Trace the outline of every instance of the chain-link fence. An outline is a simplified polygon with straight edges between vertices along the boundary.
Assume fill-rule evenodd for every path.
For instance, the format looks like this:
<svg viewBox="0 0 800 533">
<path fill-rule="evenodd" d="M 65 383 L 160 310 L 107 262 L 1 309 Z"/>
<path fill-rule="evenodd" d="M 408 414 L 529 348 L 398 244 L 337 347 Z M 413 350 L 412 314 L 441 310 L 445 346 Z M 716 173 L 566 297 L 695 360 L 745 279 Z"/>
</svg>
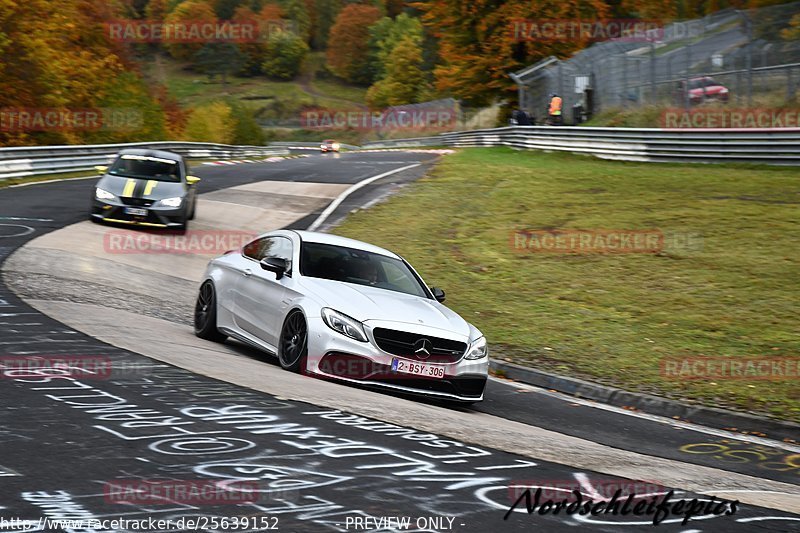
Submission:
<svg viewBox="0 0 800 533">
<path fill-rule="evenodd" d="M 648 106 L 688 108 L 718 102 L 744 107 L 779 107 L 796 101 L 800 75 L 800 1 L 756 10 L 724 10 L 700 19 L 669 24 L 659 35 L 644 42 L 607 41 L 588 47 L 567 60 L 548 58 L 511 76 L 519 86 L 520 106 L 540 123 L 544 122 L 551 93 L 562 96 L 565 123 L 577 123 L 602 111 Z"/>
</svg>

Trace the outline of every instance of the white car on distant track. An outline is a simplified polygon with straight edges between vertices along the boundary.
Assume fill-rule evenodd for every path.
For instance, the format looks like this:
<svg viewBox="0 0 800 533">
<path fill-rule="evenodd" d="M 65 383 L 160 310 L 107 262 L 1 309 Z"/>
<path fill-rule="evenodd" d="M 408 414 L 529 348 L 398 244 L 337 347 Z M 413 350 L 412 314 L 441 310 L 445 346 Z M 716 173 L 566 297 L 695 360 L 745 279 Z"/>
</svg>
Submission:
<svg viewBox="0 0 800 533">
<path fill-rule="evenodd" d="M 482 400 L 488 373 L 488 349 L 486 340 L 479 330 L 443 304 L 444 291 L 428 287 L 407 261 L 392 252 L 363 242 L 328 234 L 289 230 L 281 230 L 262 235 L 239 250 L 229 252 L 211 261 L 201 283 L 194 318 L 196 335 L 207 340 L 223 341 L 231 337 L 275 355 L 284 369 L 399 391 L 470 403 Z"/>
</svg>

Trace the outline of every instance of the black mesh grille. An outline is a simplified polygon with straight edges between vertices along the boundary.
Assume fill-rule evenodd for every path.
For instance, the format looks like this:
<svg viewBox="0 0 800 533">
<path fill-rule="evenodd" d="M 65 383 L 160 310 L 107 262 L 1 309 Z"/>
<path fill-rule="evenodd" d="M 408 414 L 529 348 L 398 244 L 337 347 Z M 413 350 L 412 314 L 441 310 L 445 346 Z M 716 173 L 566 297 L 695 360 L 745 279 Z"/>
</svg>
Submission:
<svg viewBox="0 0 800 533">
<path fill-rule="evenodd" d="M 379 348 L 387 353 L 432 363 L 447 363 L 459 361 L 467 348 L 467 343 L 412 333 L 380 328 L 373 329 L 373 335 Z M 425 343 L 425 348 L 431 353 L 427 354 L 420 349 L 424 338 L 430 343 Z"/>
<path fill-rule="evenodd" d="M 152 205 L 155 201 L 151 199 L 147 199 L 127 197 L 119 197 L 123 204 L 131 206 L 144 207 L 148 207 Z"/>
</svg>

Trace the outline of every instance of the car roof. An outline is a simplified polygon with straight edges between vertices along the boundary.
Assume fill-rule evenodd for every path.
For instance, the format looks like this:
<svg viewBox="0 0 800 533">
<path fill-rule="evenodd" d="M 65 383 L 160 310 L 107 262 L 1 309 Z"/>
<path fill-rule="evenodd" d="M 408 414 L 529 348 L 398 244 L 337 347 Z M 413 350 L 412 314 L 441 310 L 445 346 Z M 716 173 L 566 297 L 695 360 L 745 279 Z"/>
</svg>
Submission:
<svg viewBox="0 0 800 533">
<path fill-rule="evenodd" d="M 127 148 L 119 151 L 118 155 L 135 155 L 165 159 L 176 161 L 182 161 L 183 157 L 179 154 L 167 151 L 148 149 L 141 149 Z"/>
<path fill-rule="evenodd" d="M 398 259 L 401 257 L 386 249 L 361 241 L 327 233 L 305 231 L 299 230 L 294 230 L 300 237 L 303 242 L 311 242 L 346 247 L 378 254 Z"/>
</svg>

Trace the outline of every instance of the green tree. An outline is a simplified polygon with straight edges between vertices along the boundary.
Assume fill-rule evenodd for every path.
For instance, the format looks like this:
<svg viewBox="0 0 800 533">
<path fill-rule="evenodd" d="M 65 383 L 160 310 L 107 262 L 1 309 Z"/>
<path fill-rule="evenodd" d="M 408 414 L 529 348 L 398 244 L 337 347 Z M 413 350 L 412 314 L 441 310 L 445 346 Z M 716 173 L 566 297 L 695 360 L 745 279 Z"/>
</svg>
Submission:
<svg viewBox="0 0 800 533">
<path fill-rule="evenodd" d="M 268 76 L 273 78 L 286 80 L 294 78 L 299 72 L 303 62 L 309 51 L 309 47 L 301 37 L 289 32 L 283 32 L 270 35 L 265 47 L 265 58 L 262 64 L 262 72 Z"/>
<path fill-rule="evenodd" d="M 233 144 L 236 124 L 231 107 L 223 102 L 214 102 L 198 107 L 190 112 L 184 136 L 187 141 L 202 142 L 211 142 L 225 144 Z"/>
<path fill-rule="evenodd" d="M 101 109 L 103 114 L 102 127 L 98 130 L 87 133 L 83 141 L 90 143 L 108 142 L 115 143 L 160 140 L 166 138 L 165 113 L 159 103 L 152 98 L 144 81 L 132 72 L 124 72 L 110 80 L 102 98 L 98 100 L 97 107 Z"/>
<path fill-rule="evenodd" d="M 226 42 L 220 43 L 207 43 L 200 50 L 194 54 L 193 59 L 194 64 L 199 70 L 207 75 L 211 81 L 218 75 L 221 76 L 223 84 L 227 84 L 227 76 L 232 73 L 239 71 L 244 65 L 246 60 L 236 45 Z"/>
<path fill-rule="evenodd" d="M 401 40 L 410 37 L 421 43 L 423 38 L 423 28 L 420 20 L 403 13 L 394 20 L 385 16 L 369 28 L 369 59 L 370 71 L 373 82 L 382 79 L 386 74 L 386 67 L 390 55 Z"/>
<path fill-rule="evenodd" d="M 251 112 L 245 107 L 240 104 L 231 103 L 232 118 L 235 122 L 233 135 L 232 144 L 243 145 L 251 145 L 258 146 L 265 144 L 265 135 L 263 130 L 256 121 Z"/>
<path fill-rule="evenodd" d="M 398 43 L 393 50 L 386 66 L 386 76 L 374 84 L 367 92 L 367 102 L 370 108 L 375 109 L 391 106 L 420 102 L 422 96 L 428 93 L 425 74 L 421 67 L 423 62 L 421 44 L 421 37 L 416 38 L 410 34 Z"/>
<path fill-rule="evenodd" d="M 335 22 L 337 16 L 341 10 L 344 4 L 343 0 L 314 0 L 313 4 L 315 17 L 312 36 L 312 45 L 314 49 L 321 50 L 327 46 L 330 31 Z"/>
<path fill-rule="evenodd" d="M 282 0 L 281 5 L 288 19 L 294 23 L 296 31 L 300 35 L 304 42 L 308 43 L 310 39 L 310 32 L 312 23 L 307 4 L 305 0 Z"/>
<path fill-rule="evenodd" d="M 242 0 L 213 0 L 213 9 L 219 19 L 226 20 L 230 20 L 232 19 L 237 8 L 243 3 Z"/>
</svg>

